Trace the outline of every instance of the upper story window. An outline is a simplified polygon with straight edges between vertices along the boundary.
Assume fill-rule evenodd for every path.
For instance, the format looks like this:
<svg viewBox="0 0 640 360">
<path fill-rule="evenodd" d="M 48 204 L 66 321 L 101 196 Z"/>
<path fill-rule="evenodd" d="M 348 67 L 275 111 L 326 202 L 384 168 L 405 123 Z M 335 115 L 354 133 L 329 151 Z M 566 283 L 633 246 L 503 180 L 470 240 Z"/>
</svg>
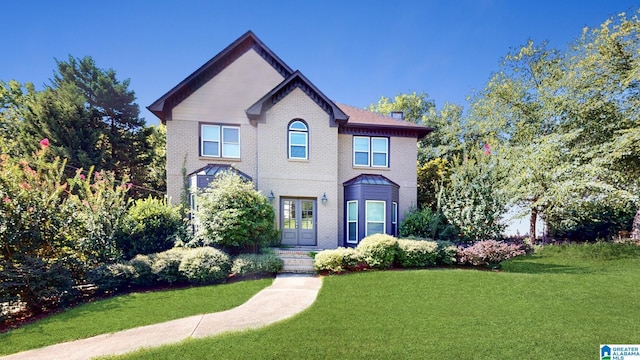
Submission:
<svg viewBox="0 0 640 360">
<path fill-rule="evenodd" d="M 206 125 L 204 123 L 201 127 L 201 142 L 200 146 L 201 156 L 216 157 L 240 158 L 240 127 L 236 126 L 214 125 Z"/>
<path fill-rule="evenodd" d="M 291 159 L 308 159 L 308 135 L 309 131 L 307 125 L 303 121 L 299 120 L 294 120 L 289 124 L 288 131 L 288 157 Z"/>
<path fill-rule="evenodd" d="M 384 137 L 377 137 L 355 136 L 353 138 L 353 162 L 354 166 L 388 167 L 389 149 L 388 143 L 389 139 Z"/>
</svg>

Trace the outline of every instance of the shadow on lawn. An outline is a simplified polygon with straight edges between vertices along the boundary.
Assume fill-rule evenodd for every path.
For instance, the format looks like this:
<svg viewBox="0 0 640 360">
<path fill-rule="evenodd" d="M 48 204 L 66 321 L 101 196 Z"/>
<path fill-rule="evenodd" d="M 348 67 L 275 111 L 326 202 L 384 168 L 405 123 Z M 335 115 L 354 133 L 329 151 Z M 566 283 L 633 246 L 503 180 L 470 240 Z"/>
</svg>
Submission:
<svg viewBox="0 0 640 360">
<path fill-rule="evenodd" d="M 550 273 L 555 274 L 584 274 L 593 272 L 593 269 L 586 267 L 573 266 L 549 263 L 545 263 L 539 262 L 540 256 L 533 255 L 525 258 L 515 259 L 502 264 L 502 269 L 504 272 L 517 273 L 540 274 Z"/>
</svg>

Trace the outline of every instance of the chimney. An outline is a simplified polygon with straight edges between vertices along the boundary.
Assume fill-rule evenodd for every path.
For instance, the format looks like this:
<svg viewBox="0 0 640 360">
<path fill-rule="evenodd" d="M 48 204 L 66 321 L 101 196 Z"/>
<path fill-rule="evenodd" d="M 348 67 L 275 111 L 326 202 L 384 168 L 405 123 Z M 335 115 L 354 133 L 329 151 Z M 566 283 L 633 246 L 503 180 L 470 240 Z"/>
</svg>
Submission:
<svg viewBox="0 0 640 360">
<path fill-rule="evenodd" d="M 392 111 L 390 114 L 390 115 L 393 119 L 400 120 L 404 120 L 404 112 L 402 111 Z"/>
</svg>

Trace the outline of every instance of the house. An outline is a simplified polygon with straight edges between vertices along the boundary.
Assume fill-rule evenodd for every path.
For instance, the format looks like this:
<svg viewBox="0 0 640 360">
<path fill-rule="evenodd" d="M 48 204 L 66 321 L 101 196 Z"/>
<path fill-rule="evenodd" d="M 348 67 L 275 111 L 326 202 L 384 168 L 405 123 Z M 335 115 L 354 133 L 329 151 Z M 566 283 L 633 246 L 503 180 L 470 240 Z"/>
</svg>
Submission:
<svg viewBox="0 0 640 360">
<path fill-rule="evenodd" d="M 148 107 L 167 127 L 167 193 L 173 203 L 179 201 L 187 179 L 190 193 L 207 186 L 216 173 L 231 169 L 254 183 L 255 187 L 272 201 L 283 244 L 321 249 L 355 245 L 366 235 L 376 233 L 396 234 L 404 212 L 416 205 L 417 189 L 417 140 L 427 135 L 433 129 L 396 118 L 388 117 L 332 101 L 299 71 L 294 71 L 250 31 L 235 41 Z"/>
</svg>

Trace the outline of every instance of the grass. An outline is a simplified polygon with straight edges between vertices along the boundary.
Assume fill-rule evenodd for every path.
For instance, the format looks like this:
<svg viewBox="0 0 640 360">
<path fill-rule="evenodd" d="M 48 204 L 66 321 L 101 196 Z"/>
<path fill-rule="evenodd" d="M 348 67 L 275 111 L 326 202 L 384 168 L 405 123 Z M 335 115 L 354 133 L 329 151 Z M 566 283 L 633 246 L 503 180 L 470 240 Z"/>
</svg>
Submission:
<svg viewBox="0 0 640 360">
<path fill-rule="evenodd" d="M 221 285 L 190 288 L 158 292 L 133 293 L 82 305 L 14 330 L 0 334 L 0 355 L 4 355 L 66 341 L 88 337 L 195 315 L 226 310 L 237 306 L 245 302 L 256 293 L 272 283 L 272 279 L 262 279 Z"/>
<path fill-rule="evenodd" d="M 635 344 L 640 330 L 640 259 L 640 248 L 629 245 L 595 245 L 582 246 L 549 246 L 532 256 L 519 258 L 505 263 L 503 272 L 464 270 L 429 270 L 373 272 L 327 277 L 317 300 L 312 307 L 298 316 L 262 329 L 224 335 L 207 339 L 189 340 L 182 343 L 125 355 L 121 359 L 303 359 L 421 359 L 435 357 L 474 359 L 502 358 L 543 359 L 584 359 L 597 357 L 600 343 Z"/>
</svg>

